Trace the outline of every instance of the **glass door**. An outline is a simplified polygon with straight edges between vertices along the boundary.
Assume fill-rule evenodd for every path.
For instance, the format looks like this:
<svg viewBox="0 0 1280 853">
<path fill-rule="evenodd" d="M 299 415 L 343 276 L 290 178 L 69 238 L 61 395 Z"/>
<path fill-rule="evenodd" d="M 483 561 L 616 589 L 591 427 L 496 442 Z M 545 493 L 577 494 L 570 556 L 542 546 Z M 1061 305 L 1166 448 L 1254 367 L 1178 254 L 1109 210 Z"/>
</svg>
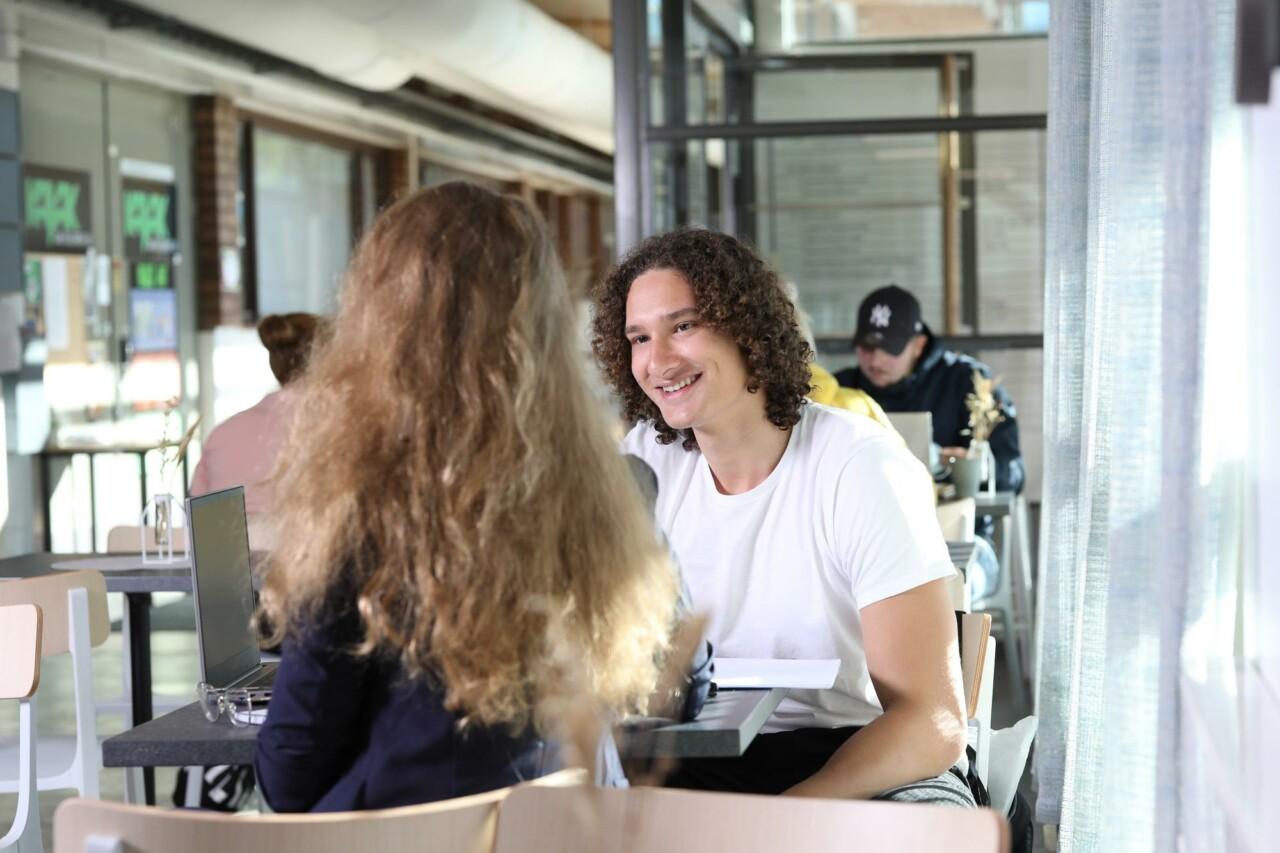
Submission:
<svg viewBox="0 0 1280 853">
<path fill-rule="evenodd" d="M 66 551 L 102 550 L 111 526 L 136 524 L 145 495 L 163 489 L 186 493 L 180 465 L 164 462 L 155 445 L 181 435 L 194 408 L 184 388 L 184 364 L 195 367 L 193 273 L 182 247 L 190 245 L 189 120 L 185 98 L 149 88 L 106 79 L 74 68 L 23 57 L 21 112 L 24 159 L 24 270 L 30 335 L 44 359 L 42 390 L 48 415 L 47 437 L 41 462 L 47 546 Z"/>
</svg>

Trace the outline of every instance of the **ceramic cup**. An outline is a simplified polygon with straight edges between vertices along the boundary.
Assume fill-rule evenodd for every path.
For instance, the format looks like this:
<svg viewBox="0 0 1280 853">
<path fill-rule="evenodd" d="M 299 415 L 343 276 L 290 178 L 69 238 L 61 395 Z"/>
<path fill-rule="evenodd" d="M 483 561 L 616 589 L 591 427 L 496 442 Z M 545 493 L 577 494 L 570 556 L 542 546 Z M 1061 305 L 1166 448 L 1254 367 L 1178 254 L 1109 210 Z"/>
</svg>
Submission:
<svg viewBox="0 0 1280 853">
<path fill-rule="evenodd" d="M 957 498 L 973 497 L 977 495 L 982 479 L 983 460 L 979 458 L 957 458 L 951 462 L 951 472 L 952 480 L 955 486 Z"/>
</svg>

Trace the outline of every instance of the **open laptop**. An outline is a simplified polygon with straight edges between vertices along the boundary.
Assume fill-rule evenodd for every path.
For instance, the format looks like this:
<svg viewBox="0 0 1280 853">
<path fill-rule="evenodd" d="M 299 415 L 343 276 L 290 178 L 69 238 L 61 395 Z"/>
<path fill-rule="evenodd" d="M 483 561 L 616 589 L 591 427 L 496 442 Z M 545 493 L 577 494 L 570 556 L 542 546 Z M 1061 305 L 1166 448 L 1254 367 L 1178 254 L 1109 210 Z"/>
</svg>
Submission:
<svg viewBox="0 0 1280 853">
<path fill-rule="evenodd" d="M 927 470 L 932 471 L 937 460 L 931 459 L 931 448 L 933 436 L 932 413 L 928 411 L 921 412 L 901 412 L 887 413 L 887 417 L 894 428 L 902 437 L 909 451 L 926 466 Z"/>
<path fill-rule="evenodd" d="M 187 499 L 187 513 L 190 541 L 189 546 L 201 679 L 212 687 L 249 689 L 257 698 L 268 699 L 277 664 L 263 663 L 251 621 L 255 605 L 251 574 L 246 515 L 243 486 Z"/>
</svg>

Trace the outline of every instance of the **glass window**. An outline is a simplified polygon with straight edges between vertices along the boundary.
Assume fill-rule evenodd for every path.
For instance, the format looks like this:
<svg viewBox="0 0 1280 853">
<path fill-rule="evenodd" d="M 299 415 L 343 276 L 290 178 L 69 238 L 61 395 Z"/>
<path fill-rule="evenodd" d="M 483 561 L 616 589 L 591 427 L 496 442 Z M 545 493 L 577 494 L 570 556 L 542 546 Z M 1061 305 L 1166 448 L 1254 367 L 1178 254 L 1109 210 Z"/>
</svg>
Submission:
<svg viewBox="0 0 1280 853">
<path fill-rule="evenodd" d="M 940 2 L 936 0 L 897 0 L 888 4 L 882 0 L 767 0 L 756 8 L 766 33 L 777 27 L 776 37 L 784 48 L 815 44 L 846 43 L 858 41 L 945 38 L 964 36 L 1014 35 L 1046 32 L 1048 23 L 1048 0 L 995 0 L 991 2 Z"/>
<path fill-rule="evenodd" d="M 755 144 L 755 225 L 758 245 L 784 276 L 796 284 L 803 305 L 811 316 L 815 336 L 850 337 L 856 324 L 856 307 L 868 292 L 893 282 L 917 294 L 925 318 L 936 330 L 943 327 L 943 201 L 939 171 L 939 141 L 937 135 L 886 135 L 859 137 L 814 137 L 758 140 Z"/>
<path fill-rule="evenodd" d="M 254 216 L 256 257 L 257 307 L 258 315 L 296 311 L 332 314 L 353 243 L 353 152 L 319 142 L 295 137 L 255 126 L 252 136 L 254 172 Z"/>
<path fill-rule="evenodd" d="M 757 72 L 754 77 L 754 104 L 756 121 L 852 120 L 891 117 L 905 118 L 937 117 L 940 107 L 940 58 L 936 64 L 888 68 L 831 68 L 793 69 Z"/>
<path fill-rule="evenodd" d="M 481 185 L 500 193 L 507 191 L 509 185 L 501 180 L 462 170 L 446 164 L 426 159 L 420 161 L 419 175 L 420 187 L 430 187 L 453 181 L 466 181 Z"/>
<path fill-rule="evenodd" d="M 972 179 L 972 191 L 965 196 L 971 199 L 976 242 L 973 260 L 976 270 L 978 331 L 983 335 L 1036 333 L 1042 330 L 1043 319 L 1045 134 L 1040 131 L 991 131 L 972 135 L 973 167 L 968 175 L 961 174 L 963 188 L 966 176 Z"/>
<path fill-rule="evenodd" d="M 889 134 L 885 135 L 792 137 L 749 140 L 698 140 L 650 144 L 653 199 L 650 234 L 687 224 L 730 231 L 751 239 L 785 277 L 795 283 L 818 337 L 848 339 L 856 323 L 856 308 L 866 293 L 892 282 L 912 291 L 920 301 L 926 322 L 939 334 L 946 333 L 946 305 L 943 155 L 945 137 L 935 134 Z M 956 171 L 955 286 L 961 322 L 956 334 L 1011 335 L 1039 334 L 1043 323 L 1044 132 L 1035 130 L 958 134 L 959 167 Z"/>
</svg>

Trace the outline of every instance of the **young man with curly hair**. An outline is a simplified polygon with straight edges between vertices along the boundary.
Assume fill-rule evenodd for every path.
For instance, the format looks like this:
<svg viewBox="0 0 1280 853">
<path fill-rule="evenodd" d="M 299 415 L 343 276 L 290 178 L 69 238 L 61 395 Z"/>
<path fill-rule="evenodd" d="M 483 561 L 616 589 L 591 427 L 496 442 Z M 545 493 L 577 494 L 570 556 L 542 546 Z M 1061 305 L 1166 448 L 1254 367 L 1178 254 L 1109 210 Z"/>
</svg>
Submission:
<svg viewBox="0 0 1280 853">
<path fill-rule="evenodd" d="M 690 585 L 694 608 L 710 614 L 710 638 L 722 656 L 752 658 L 840 658 L 839 674 L 832 690 L 793 690 L 742 758 L 686 760 L 668 784 L 684 787 L 825 797 L 872 798 L 973 804 L 962 768 L 965 740 L 955 622 L 945 584 L 954 571 L 936 522 L 928 477 L 895 437 L 868 418 L 808 402 L 811 350 L 798 333 L 792 304 L 769 267 L 748 247 L 730 236 L 703 230 L 683 230 L 649 239 L 634 249 L 596 290 L 592 348 L 634 427 L 625 440 L 625 450 L 644 459 L 659 476 L 657 516 Z"/>
</svg>

